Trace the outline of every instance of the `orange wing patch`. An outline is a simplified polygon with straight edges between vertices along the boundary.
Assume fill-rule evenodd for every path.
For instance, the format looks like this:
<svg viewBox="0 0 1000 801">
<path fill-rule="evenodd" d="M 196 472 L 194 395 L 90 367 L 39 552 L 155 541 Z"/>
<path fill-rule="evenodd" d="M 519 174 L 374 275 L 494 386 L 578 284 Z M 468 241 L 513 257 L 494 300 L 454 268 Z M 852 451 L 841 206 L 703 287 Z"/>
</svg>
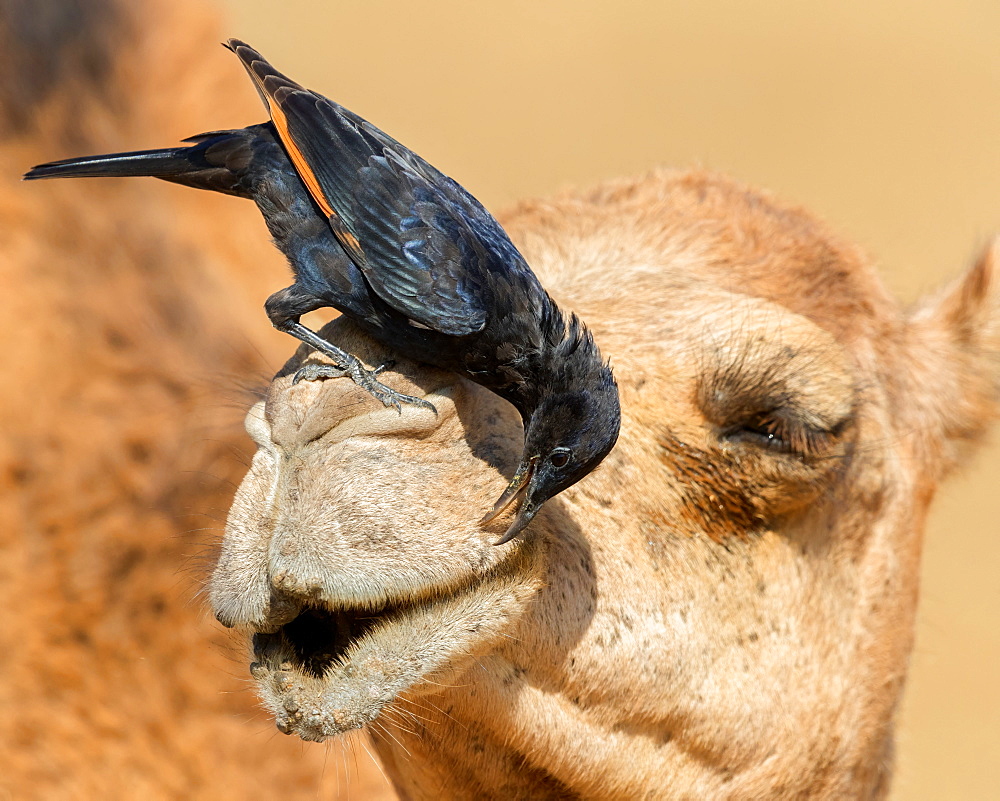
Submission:
<svg viewBox="0 0 1000 801">
<path fill-rule="evenodd" d="M 266 88 L 263 81 L 249 65 L 247 70 L 267 104 L 269 114 L 297 172 L 314 200 L 330 221 L 332 230 L 340 243 L 357 258 L 364 259 L 364 253 L 357 238 L 345 228 L 323 192 L 316 175 L 290 134 L 286 115 L 272 95 Z"/>
<path fill-rule="evenodd" d="M 359 241 L 351 232 L 344 230 L 336 232 L 339 239 L 343 245 L 360 256 L 364 255 Z"/>
<path fill-rule="evenodd" d="M 313 198 L 327 216 L 336 218 L 336 214 L 323 193 L 316 176 L 303 155 L 296 145 L 289 132 L 285 115 L 282 109 L 267 95 L 270 115 L 296 169 Z"/>
</svg>

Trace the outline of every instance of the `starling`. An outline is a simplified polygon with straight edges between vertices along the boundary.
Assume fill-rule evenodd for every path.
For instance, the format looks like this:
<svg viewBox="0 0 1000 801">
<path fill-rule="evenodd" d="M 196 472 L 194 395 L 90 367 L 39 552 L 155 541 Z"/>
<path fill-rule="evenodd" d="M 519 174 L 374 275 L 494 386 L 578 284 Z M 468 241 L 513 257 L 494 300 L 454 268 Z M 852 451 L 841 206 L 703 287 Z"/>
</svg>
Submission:
<svg viewBox="0 0 1000 801">
<path fill-rule="evenodd" d="M 358 115 L 284 77 L 248 45 L 231 38 L 226 46 L 239 57 L 269 110 L 271 121 L 241 129 L 208 132 L 189 138 L 183 147 L 76 158 L 36 166 L 24 178 L 147 176 L 255 200 L 275 242 L 293 267 L 295 283 L 269 296 L 264 307 L 273 325 L 330 357 L 335 364 L 308 363 L 297 372 L 294 381 L 348 376 L 389 407 L 407 403 L 434 409 L 427 401 L 394 391 L 376 379 L 383 366 L 373 370 L 299 322 L 301 314 L 331 306 L 351 318 L 363 331 L 406 357 L 451 370 L 493 391 L 516 407 L 524 424 L 524 450 L 513 479 L 482 523 L 487 524 L 519 499 L 518 513 L 497 545 L 517 537 L 545 501 L 590 473 L 615 445 L 621 420 L 617 386 L 589 331 L 574 314 L 564 314 L 549 296 L 497 221 L 461 186 Z"/>
</svg>

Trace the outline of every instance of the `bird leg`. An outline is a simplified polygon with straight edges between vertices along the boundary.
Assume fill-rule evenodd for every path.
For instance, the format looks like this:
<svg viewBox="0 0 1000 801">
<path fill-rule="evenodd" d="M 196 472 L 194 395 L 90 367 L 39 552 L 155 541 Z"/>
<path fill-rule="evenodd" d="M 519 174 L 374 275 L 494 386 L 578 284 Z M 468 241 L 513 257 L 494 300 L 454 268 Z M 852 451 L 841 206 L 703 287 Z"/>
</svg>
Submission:
<svg viewBox="0 0 1000 801">
<path fill-rule="evenodd" d="M 396 391 L 374 378 L 386 368 L 386 363 L 371 371 L 356 357 L 333 345 L 305 326 L 295 320 L 285 320 L 275 324 L 276 328 L 293 336 L 334 360 L 334 365 L 312 363 L 304 366 L 297 371 L 293 378 L 293 385 L 305 380 L 311 381 L 348 376 L 359 386 L 367 391 L 387 407 L 392 406 L 401 414 L 401 404 L 405 403 L 428 409 L 437 414 L 436 408 L 428 401 Z"/>
</svg>

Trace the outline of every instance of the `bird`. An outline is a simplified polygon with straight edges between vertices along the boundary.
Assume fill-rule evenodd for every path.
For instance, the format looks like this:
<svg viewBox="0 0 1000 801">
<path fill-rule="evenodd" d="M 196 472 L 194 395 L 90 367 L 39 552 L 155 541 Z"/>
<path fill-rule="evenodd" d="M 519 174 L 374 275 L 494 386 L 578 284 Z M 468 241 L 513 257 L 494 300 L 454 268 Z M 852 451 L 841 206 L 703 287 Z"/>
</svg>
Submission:
<svg viewBox="0 0 1000 801">
<path fill-rule="evenodd" d="M 488 526 L 509 507 L 520 502 L 506 532 L 493 544 L 502 545 L 519 536 L 545 502 L 592 472 L 615 446 L 622 418 L 617 383 L 589 329 L 575 313 L 564 312 L 549 295 L 498 222 L 467 190 L 400 143 L 351 111 L 285 77 L 245 42 L 231 38 L 223 44 L 240 59 L 270 115 L 267 123 L 194 135 L 178 147 L 74 158 L 38 165 L 23 175 L 26 180 L 69 177 L 146 176 L 250 199 L 257 203 L 274 242 L 291 266 L 295 282 L 267 298 L 264 309 L 273 325 L 329 357 L 334 364 L 308 362 L 293 376 L 293 382 L 349 377 L 388 407 L 405 403 L 437 411 L 428 401 L 393 390 L 376 378 L 387 364 L 373 369 L 299 322 L 302 315 L 322 307 L 336 308 L 372 337 L 406 357 L 455 372 L 495 393 L 518 409 L 524 428 L 524 447 L 512 480 L 479 525 Z"/>
</svg>

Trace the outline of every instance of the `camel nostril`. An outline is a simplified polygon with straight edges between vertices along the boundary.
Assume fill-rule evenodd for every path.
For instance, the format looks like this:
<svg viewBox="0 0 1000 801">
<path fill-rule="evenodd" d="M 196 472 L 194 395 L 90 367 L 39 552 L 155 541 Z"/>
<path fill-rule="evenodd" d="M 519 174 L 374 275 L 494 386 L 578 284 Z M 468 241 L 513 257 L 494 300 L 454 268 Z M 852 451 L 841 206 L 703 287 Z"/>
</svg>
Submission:
<svg viewBox="0 0 1000 801">
<path fill-rule="evenodd" d="M 282 570 L 271 577 L 271 585 L 278 595 L 308 597 L 315 594 L 313 583 L 316 580 L 312 578 L 304 579 L 294 570 Z"/>
<path fill-rule="evenodd" d="M 272 587 L 278 594 L 306 598 L 319 598 L 324 590 L 324 581 L 322 576 L 316 575 L 303 575 L 300 570 L 290 569 L 282 569 L 272 575 L 270 582 Z"/>
</svg>

